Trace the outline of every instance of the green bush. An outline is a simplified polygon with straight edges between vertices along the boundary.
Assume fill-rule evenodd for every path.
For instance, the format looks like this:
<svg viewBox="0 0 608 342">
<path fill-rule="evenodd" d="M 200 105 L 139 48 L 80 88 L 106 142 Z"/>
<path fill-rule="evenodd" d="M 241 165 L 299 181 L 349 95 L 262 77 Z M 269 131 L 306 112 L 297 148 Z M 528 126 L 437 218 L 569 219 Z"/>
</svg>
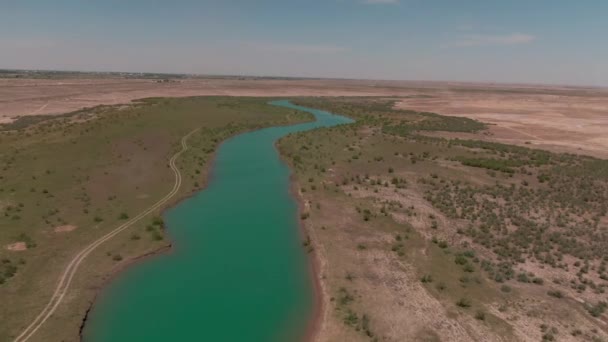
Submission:
<svg viewBox="0 0 608 342">
<path fill-rule="evenodd" d="M 421 282 L 424 283 L 431 283 L 433 280 L 432 276 L 428 274 L 427 275 L 423 275 L 421 278 Z"/>
<path fill-rule="evenodd" d="M 562 292 L 558 290 L 553 290 L 555 291 L 549 291 L 546 293 L 550 296 L 557 298 L 563 298 L 564 296 Z"/>
<path fill-rule="evenodd" d="M 463 308 L 470 308 L 472 305 L 471 300 L 467 298 L 460 298 L 456 303 L 457 306 Z"/>
</svg>

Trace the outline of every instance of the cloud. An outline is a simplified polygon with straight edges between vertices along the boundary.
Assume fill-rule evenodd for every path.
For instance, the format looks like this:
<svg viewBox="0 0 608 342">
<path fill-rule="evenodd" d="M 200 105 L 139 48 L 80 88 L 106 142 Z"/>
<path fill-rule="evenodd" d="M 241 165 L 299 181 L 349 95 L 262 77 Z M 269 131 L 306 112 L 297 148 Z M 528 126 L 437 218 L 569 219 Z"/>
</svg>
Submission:
<svg viewBox="0 0 608 342">
<path fill-rule="evenodd" d="M 382 4 L 398 4 L 399 2 L 399 0 L 362 0 L 362 3 L 371 5 Z"/>
<path fill-rule="evenodd" d="M 513 33 L 514 34 L 498 35 L 490 35 L 482 34 L 466 35 L 454 42 L 447 45 L 453 47 L 462 47 L 485 46 L 496 46 L 528 44 L 536 40 L 535 36 L 529 34 Z"/>
</svg>

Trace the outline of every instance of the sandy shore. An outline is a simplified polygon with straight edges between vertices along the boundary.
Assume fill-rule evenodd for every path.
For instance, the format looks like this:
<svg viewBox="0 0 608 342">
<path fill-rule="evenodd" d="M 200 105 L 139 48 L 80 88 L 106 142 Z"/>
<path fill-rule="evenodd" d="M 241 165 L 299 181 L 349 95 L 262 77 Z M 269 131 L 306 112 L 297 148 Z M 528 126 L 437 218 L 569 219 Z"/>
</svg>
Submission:
<svg viewBox="0 0 608 342">
<path fill-rule="evenodd" d="M 292 173 L 290 176 L 290 192 L 297 203 L 297 214 L 294 219 L 298 222 L 300 237 L 302 242 L 309 240 L 310 245 L 315 249 L 307 253 L 307 258 L 309 262 L 309 270 L 313 293 L 313 310 L 308 322 L 303 340 L 307 342 L 317 341 L 320 333 L 321 328 L 325 315 L 326 300 L 328 299 L 326 288 L 321 279 L 324 261 L 321 254 L 314 246 L 318 246 L 316 237 L 313 230 L 307 228 L 304 222 L 300 219 L 300 215 L 306 211 L 306 204 L 303 199 L 298 190 L 297 183 Z M 286 163 L 282 155 L 283 163 Z"/>
</svg>

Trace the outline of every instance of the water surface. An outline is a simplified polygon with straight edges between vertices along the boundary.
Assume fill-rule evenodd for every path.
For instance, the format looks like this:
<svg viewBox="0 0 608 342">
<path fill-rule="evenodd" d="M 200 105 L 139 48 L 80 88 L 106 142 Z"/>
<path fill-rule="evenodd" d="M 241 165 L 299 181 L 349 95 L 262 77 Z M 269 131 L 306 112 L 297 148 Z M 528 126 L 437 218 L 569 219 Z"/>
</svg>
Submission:
<svg viewBox="0 0 608 342">
<path fill-rule="evenodd" d="M 171 254 L 158 256 L 131 267 L 105 288 L 90 315 L 84 331 L 85 341 L 105 342 L 138 341 L 295 341 L 302 338 L 311 317 L 314 300 L 309 264 L 299 237 L 297 218 L 297 206 L 289 191 L 289 168 L 280 160 L 274 144 L 277 139 L 289 133 L 353 122 L 345 117 L 294 105 L 287 101 L 274 101 L 274 105 L 307 111 L 317 117 L 315 122 L 283 127 L 273 127 L 239 135 L 224 142 L 219 148 L 208 187 L 167 212 L 165 218 L 169 235 L 175 247 Z"/>
</svg>

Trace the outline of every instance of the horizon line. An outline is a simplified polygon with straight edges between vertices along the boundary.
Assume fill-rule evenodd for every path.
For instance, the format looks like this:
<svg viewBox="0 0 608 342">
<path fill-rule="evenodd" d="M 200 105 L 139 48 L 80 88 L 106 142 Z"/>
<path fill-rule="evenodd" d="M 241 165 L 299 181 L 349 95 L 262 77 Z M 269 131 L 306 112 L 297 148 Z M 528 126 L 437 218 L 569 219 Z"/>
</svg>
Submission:
<svg viewBox="0 0 608 342">
<path fill-rule="evenodd" d="M 31 69 L 9 68 L 0 68 L 0 79 L 5 78 L 1 76 L 5 71 L 22 72 L 43 72 L 66 73 L 95 74 L 110 74 L 155 75 L 178 76 L 232 78 L 239 77 L 262 78 L 300 79 L 311 80 L 333 80 L 356 81 L 371 81 L 394 82 L 416 82 L 439 83 L 456 83 L 486 85 L 521 86 L 539 86 L 562 87 L 584 88 L 595 89 L 608 89 L 608 85 L 595 85 L 576 83 L 548 83 L 526 82 L 483 81 L 461 80 L 435 80 L 413 79 L 392 79 L 370 78 L 329 77 L 303 76 L 284 76 L 272 75 L 250 74 L 231 74 L 197 73 L 187 73 L 138 71 L 111 71 L 89 70 L 65 69 Z"/>
</svg>

